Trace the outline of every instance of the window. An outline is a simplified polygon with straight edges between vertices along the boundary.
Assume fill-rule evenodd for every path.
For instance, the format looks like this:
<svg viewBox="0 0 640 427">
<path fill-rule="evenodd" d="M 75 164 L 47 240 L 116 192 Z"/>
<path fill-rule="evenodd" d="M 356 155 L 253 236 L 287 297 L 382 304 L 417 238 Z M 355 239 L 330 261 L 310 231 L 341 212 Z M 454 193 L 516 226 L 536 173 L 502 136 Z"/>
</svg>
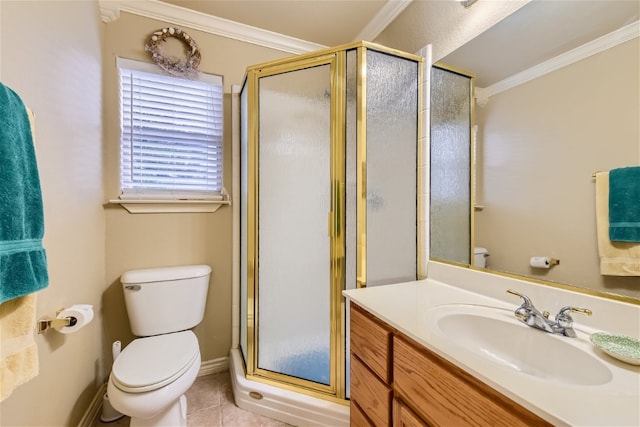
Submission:
<svg viewBox="0 0 640 427">
<path fill-rule="evenodd" d="M 201 73 L 198 80 L 190 80 L 164 75 L 155 65 L 118 58 L 117 64 L 120 75 L 120 97 L 121 141 L 120 168 L 121 200 L 126 201 L 136 200 L 173 201 L 195 200 L 210 201 L 222 201 L 226 193 L 223 186 L 223 89 L 221 77 Z"/>
</svg>

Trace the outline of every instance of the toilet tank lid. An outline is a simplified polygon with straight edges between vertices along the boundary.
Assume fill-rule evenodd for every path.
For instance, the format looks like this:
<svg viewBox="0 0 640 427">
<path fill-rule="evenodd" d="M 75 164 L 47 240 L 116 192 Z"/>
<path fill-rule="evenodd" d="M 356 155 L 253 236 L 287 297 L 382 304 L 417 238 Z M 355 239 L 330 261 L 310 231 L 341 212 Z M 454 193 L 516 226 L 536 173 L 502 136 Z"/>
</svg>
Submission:
<svg viewBox="0 0 640 427">
<path fill-rule="evenodd" d="M 183 266 L 156 268 L 133 270 L 125 272 L 121 277 L 121 283 L 125 284 L 142 283 L 187 279 L 205 276 L 211 273 L 211 268 L 207 265 L 192 265 L 188 266 Z"/>
</svg>

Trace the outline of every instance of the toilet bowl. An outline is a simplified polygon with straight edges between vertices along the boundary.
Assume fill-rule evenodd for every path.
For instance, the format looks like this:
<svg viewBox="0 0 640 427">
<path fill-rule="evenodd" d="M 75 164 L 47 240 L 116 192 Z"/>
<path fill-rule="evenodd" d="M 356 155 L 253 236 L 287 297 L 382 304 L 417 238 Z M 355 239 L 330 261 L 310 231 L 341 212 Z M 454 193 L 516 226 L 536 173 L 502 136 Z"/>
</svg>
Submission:
<svg viewBox="0 0 640 427">
<path fill-rule="evenodd" d="M 127 346 L 114 363 L 107 390 L 111 403 L 118 411 L 131 417 L 131 426 L 181 426 L 186 425 L 186 399 L 180 399 L 196 379 L 201 363 L 197 339 L 191 330 L 164 335 L 137 339 Z"/>
<path fill-rule="evenodd" d="M 195 381 L 201 366 L 201 359 L 197 337 L 190 329 L 202 320 L 211 269 L 207 266 L 190 266 L 159 269 L 137 270 L 125 273 L 121 278 L 132 331 L 139 336 L 123 349 L 114 362 L 108 383 L 107 392 L 111 404 L 117 411 L 130 417 L 130 426 L 186 426 L 187 401 L 184 394 Z"/>
</svg>

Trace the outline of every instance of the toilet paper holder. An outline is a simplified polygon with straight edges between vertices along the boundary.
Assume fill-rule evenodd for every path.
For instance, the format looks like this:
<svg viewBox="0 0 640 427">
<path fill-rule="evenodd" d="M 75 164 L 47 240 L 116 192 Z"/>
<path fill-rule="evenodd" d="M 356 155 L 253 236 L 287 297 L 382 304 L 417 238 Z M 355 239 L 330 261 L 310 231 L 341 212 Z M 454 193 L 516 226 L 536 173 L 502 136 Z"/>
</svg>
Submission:
<svg viewBox="0 0 640 427">
<path fill-rule="evenodd" d="M 71 316 L 71 317 L 60 318 L 48 319 L 44 319 L 38 320 L 37 325 L 37 333 L 41 334 L 51 328 L 58 330 L 64 327 L 70 326 L 74 326 L 77 322 L 77 318 Z M 63 310 L 60 310 L 56 313 L 58 314 Z"/>
<path fill-rule="evenodd" d="M 549 268 L 560 264 L 560 259 L 548 257 L 544 256 L 535 256 L 531 257 L 529 263 L 531 267 L 536 268 L 549 269 Z"/>
</svg>

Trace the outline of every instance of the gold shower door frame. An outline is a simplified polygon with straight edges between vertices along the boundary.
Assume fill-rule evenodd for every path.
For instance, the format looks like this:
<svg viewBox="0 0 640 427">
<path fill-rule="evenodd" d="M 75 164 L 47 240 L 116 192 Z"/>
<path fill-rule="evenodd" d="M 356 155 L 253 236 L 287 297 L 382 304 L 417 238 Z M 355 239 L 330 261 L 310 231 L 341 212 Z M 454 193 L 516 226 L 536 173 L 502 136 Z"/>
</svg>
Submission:
<svg viewBox="0 0 640 427">
<path fill-rule="evenodd" d="M 346 405 L 346 350 L 345 299 L 342 295 L 345 285 L 345 256 L 346 248 L 345 235 L 346 213 L 346 111 L 347 51 L 357 50 L 356 169 L 357 178 L 356 199 L 356 287 L 366 287 L 366 110 L 366 52 L 367 48 L 418 62 L 418 110 L 417 131 L 418 159 L 422 159 L 422 121 L 421 112 L 423 85 L 421 57 L 367 42 L 357 42 L 349 44 L 254 66 L 247 69 L 246 80 L 248 100 L 247 233 L 247 332 L 246 378 Z M 258 368 L 258 297 L 259 293 L 258 272 L 258 259 L 259 237 L 258 231 L 259 205 L 258 159 L 259 136 L 259 82 L 260 78 L 324 65 L 330 65 L 331 167 L 331 209 L 328 215 L 328 233 L 330 237 L 330 376 L 329 385 L 322 384 Z M 419 278 L 423 276 L 421 269 L 422 241 L 421 221 L 418 221 L 417 272 Z M 421 194 L 422 168 L 418 168 L 417 194 Z M 418 215 L 423 213 L 422 198 L 418 197 Z"/>
<path fill-rule="evenodd" d="M 345 195 L 344 116 L 345 52 L 334 52 L 329 54 L 317 55 L 311 58 L 295 58 L 281 63 L 277 62 L 249 69 L 247 75 L 249 107 L 248 192 L 248 235 L 247 316 L 247 377 L 257 381 L 268 382 L 277 382 L 279 386 L 314 395 L 319 394 L 325 398 L 333 398 L 342 403 L 345 395 L 344 384 L 344 334 L 344 322 L 341 309 L 343 305 L 341 292 L 344 287 L 344 235 L 343 231 Z M 328 233 L 330 237 L 330 300 L 330 374 L 329 385 L 322 384 L 259 368 L 258 363 L 258 296 L 259 292 L 258 273 L 258 247 L 259 242 L 258 227 L 259 208 L 258 203 L 259 188 L 258 175 L 259 162 L 258 155 L 259 134 L 258 119 L 259 115 L 258 94 L 260 78 L 301 70 L 324 65 L 330 66 L 331 90 L 330 113 L 331 131 L 331 169 L 330 173 L 331 187 L 331 210 L 328 214 Z"/>
</svg>

